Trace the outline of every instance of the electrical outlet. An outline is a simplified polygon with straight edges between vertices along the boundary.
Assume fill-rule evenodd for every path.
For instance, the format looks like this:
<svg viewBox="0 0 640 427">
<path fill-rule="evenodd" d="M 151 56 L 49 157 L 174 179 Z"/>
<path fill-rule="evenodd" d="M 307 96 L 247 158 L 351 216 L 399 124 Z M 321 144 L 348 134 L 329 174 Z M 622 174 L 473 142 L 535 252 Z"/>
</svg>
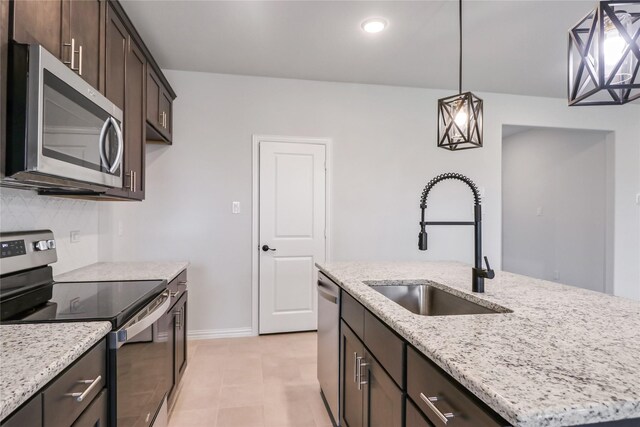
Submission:
<svg viewBox="0 0 640 427">
<path fill-rule="evenodd" d="M 553 279 L 555 280 L 559 280 L 559 272 L 558 270 L 554 270 L 553 275 Z"/>
<path fill-rule="evenodd" d="M 640 194 L 639 192 L 636 196 L 636 204 L 640 206 Z"/>
<path fill-rule="evenodd" d="M 232 213 L 235 214 L 239 214 L 240 212 L 240 202 L 238 201 L 233 201 L 232 204 Z"/>
<path fill-rule="evenodd" d="M 76 243 L 80 242 L 80 232 L 79 230 L 75 230 L 70 232 L 70 242 L 72 243 Z"/>
<path fill-rule="evenodd" d="M 536 216 L 543 216 L 543 207 L 538 207 L 536 210 Z"/>
<path fill-rule="evenodd" d="M 122 220 L 118 220 L 117 227 L 117 232 L 118 236 L 123 236 L 124 234 L 124 228 Z"/>
</svg>

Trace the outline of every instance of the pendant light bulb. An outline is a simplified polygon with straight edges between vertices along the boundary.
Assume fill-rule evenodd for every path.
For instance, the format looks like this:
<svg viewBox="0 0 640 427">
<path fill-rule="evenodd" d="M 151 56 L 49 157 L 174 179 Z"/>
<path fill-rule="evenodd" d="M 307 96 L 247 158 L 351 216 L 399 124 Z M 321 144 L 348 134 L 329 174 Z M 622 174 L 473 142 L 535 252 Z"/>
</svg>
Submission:
<svg viewBox="0 0 640 427">
<path fill-rule="evenodd" d="M 632 64 L 630 55 L 622 64 L 616 73 L 615 68 L 618 63 L 623 57 L 627 43 L 610 19 L 605 19 L 605 29 L 603 47 L 603 51 L 605 71 L 605 75 L 608 76 L 615 72 L 614 82 L 619 83 L 624 83 L 630 80 L 632 75 L 631 70 Z M 626 11 L 616 14 L 623 27 L 627 30 L 632 17 Z"/>
<path fill-rule="evenodd" d="M 460 108 L 456 115 L 454 119 L 455 122 L 463 131 L 466 127 L 468 119 L 468 116 L 464 108 L 465 107 L 461 108 Z"/>
</svg>

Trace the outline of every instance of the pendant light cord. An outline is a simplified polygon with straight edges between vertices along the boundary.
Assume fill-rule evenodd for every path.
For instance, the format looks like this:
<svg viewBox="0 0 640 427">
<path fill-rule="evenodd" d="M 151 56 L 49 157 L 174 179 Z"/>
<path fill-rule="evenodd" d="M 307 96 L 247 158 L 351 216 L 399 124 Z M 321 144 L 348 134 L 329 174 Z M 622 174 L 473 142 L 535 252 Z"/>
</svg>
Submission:
<svg viewBox="0 0 640 427">
<path fill-rule="evenodd" d="M 462 27 L 463 23 L 462 8 L 462 0 L 459 0 L 459 94 L 463 93 L 462 92 L 462 70 L 463 64 L 462 66 L 463 60 L 463 38 Z"/>
</svg>

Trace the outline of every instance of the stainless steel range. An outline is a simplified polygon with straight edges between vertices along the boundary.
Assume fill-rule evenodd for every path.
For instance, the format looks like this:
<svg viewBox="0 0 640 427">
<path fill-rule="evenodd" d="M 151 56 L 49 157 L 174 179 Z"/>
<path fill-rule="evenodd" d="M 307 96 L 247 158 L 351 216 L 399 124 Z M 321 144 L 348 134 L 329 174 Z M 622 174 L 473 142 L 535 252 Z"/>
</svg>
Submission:
<svg viewBox="0 0 640 427">
<path fill-rule="evenodd" d="M 171 383 L 172 350 L 168 340 L 168 330 L 171 320 L 168 312 L 170 301 L 166 280 L 146 281 L 92 282 L 63 283 L 53 281 L 51 264 L 57 261 L 56 244 L 52 231 L 45 230 L 14 233 L 0 233 L 0 320 L 4 323 L 98 321 L 109 321 L 113 326 L 108 338 L 109 352 L 108 362 L 109 414 L 109 425 L 113 427 L 161 427 L 166 425 L 166 399 Z"/>
</svg>

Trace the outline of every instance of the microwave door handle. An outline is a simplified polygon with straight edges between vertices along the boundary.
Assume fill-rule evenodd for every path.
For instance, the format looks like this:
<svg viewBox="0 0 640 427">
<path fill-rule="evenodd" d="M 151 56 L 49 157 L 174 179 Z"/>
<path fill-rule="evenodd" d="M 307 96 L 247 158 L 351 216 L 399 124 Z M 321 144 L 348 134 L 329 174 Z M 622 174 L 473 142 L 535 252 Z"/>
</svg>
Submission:
<svg viewBox="0 0 640 427">
<path fill-rule="evenodd" d="M 99 139 L 99 147 L 98 147 L 100 158 L 104 166 L 109 170 L 110 165 L 106 156 L 105 151 L 105 141 L 108 129 L 111 124 L 110 118 L 104 121 L 104 123 L 101 129 Z"/>
<path fill-rule="evenodd" d="M 122 158 L 124 146 L 123 134 L 120 126 L 116 120 L 112 117 L 108 120 L 110 121 L 116 133 L 118 141 L 118 149 L 113 163 L 109 169 L 109 173 L 114 173 L 120 165 Z"/>
<path fill-rule="evenodd" d="M 113 337 L 110 344 L 113 348 L 119 348 L 121 345 L 130 340 L 143 331 L 151 326 L 163 316 L 168 310 L 172 299 L 169 297 L 169 293 L 165 291 L 163 294 L 165 301 L 146 316 L 140 320 L 128 327 L 112 332 Z"/>
</svg>

